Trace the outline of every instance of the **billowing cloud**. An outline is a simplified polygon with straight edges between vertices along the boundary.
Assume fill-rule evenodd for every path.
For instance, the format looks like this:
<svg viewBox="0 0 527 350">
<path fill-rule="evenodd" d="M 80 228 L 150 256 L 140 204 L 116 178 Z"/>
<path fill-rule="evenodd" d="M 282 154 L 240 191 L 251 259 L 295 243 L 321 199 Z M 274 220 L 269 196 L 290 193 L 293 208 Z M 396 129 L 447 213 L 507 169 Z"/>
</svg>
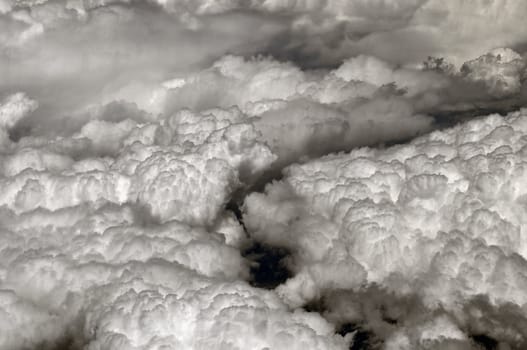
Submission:
<svg viewBox="0 0 527 350">
<path fill-rule="evenodd" d="M 62 117 L 76 110 L 101 101 L 111 102 L 115 96 L 122 95 L 129 101 L 136 102 L 142 93 L 154 87 L 171 72 L 197 67 L 228 51 L 252 52 L 253 41 L 267 40 L 283 27 L 281 21 L 257 15 L 237 13 L 225 13 L 221 15 L 206 15 L 198 20 L 196 16 L 166 11 L 155 3 L 128 1 L 93 2 L 89 1 L 73 1 L 57 2 L 53 1 L 21 2 L 16 1 L 6 7 L 10 9 L 0 16 L 0 26 L 4 27 L 0 35 L 1 50 L 0 55 L 0 93 L 11 93 L 21 90 L 35 97 L 41 103 L 41 113 L 46 115 L 48 119 Z M 255 25 L 259 26 L 258 39 L 250 29 Z M 124 86 L 132 86 L 123 92 Z"/>
<path fill-rule="evenodd" d="M 9 132 L 16 126 L 19 121 L 35 110 L 38 106 L 37 102 L 28 98 L 24 93 L 16 93 L 5 98 L 0 105 L 0 147 L 5 147 L 9 145 Z"/>
<path fill-rule="evenodd" d="M 240 249 L 246 238 L 240 225 L 221 209 L 243 179 L 250 179 L 276 159 L 267 146 L 257 140 L 257 133 L 242 112 L 234 108 L 209 110 L 199 113 L 183 110 L 168 119 L 150 122 L 128 119 L 120 121 L 90 120 L 76 133 L 66 138 L 46 139 L 27 137 L 9 146 L 0 160 L 2 166 L 1 243 L 0 273 L 2 290 L 0 308 L 4 320 L 10 320 L 0 330 L 0 347 L 5 350 L 26 347 L 55 347 L 66 343 L 98 349 L 152 348 L 163 345 L 176 349 L 235 348 L 269 347 L 274 348 L 303 348 L 308 344 L 318 349 L 344 349 L 349 339 L 336 335 L 334 327 L 316 313 L 291 312 L 275 292 L 255 289 L 247 284 L 249 265 L 241 256 Z M 2 106 L 6 126 L 34 107 L 23 95 L 14 95 Z M 75 143 L 80 143 L 84 153 L 74 154 Z"/>
<path fill-rule="evenodd" d="M 506 306 L 520 315 L 526 301 L 524 297 L 526 260 L 525 251 L 525 222 L 523 182 L 525 177 L 524 140 L 527 113 L 523 110 L 503 118 L 497 115 L 473 121 L 465 125 L 417 139 L 411 143 L 384 150 L 363 149 L 344 155 L 329 156 L 309 163 L 288 168 L 285 179 L 268 187 L 264 193 L 247 197 L 245 223 L 251 233 L 261 241 L 288 248 L 294 252 L 295 259 L 291 265 L 296 274 L 277 290 L 290 305 L 297 307 L 321 298 L 328 298 L 332 317 L 354 323 L 362 311 L 351 299 L 347 308 L 342 290 L 358 294 L 367 285 L 376 285 L 394 295 L 386 296 L 376 313 L 398 308 L 398 301 L 411 295 L 420 308 L 397 314 L 396 326 L 387 327 L 389 321 L 372 321 L 370 327 L 377 328 L 392 349 L 418 348 L 431 337 L 434 342 L 467 341 L 472 332 L 489 334 L 500 341 L 518 346 L 526 343 L 527 334 L 515 324 L 526 322 L 522 316 L 500 319 L 498 327 L 479 324 L 479 318 L 494 317 L 494 310 Z M 429 325 L 415 322 L 415 318 L 423 319 L 423 311 L 437 315 Z M 481 295 L 488 299 L 485 307 L 472 305 Z M 463 306 L 479 310 L 477 314 L 464 315 Z"/>
<path fill-rule="evenodd" d="M 526 64 L 522 56 L 510 49 L 496 49 L 482 56 L 477 59 L 466 62 L 463 66 L 461 72 L 470 80 L 484 82 L 491 93 L 498 96 L 514 94 L 519 92 L 524 79 Z"/>
<path fill-rule="evenodd" d="M 265 1 L 211 0 L 0 0 L 0 350 L 41 349 L 384 349 L 524 349 L 527 343 L 526 297 L 525 182 L 527 75 L 526 32 L 522 30 L 527 8 L 520 0 L 484 0 L 448 2 L 436 0 Z"/>
<path fill-rule="evenodd" d="M 363 54 L 378 57 L 391 63 L 414 66 L 430 56 L 443 57 L 458 65 L 498 47 L 523 47 L 527 39 L 520 29 L 527 10 L 522 2 L 504 0 L 448 3 L 441 1 L 408 0 L 402 1 L 265 1 L 174 1 L 3 1 L 0 18 L 2 51 L 0 57 L 0 92 L 25 91 L 39 100 L 42 110 L 48 117 L 69 114 L 74 109 L 103 101 L 110 102 L 117 97 L 142 104 L 145 94 L 171 73 L 200 69 L 227 53 L 249 54 L 262 53 L 293 61 L 302 66 L 337 66 L 346 59 Z"/>
</svg>

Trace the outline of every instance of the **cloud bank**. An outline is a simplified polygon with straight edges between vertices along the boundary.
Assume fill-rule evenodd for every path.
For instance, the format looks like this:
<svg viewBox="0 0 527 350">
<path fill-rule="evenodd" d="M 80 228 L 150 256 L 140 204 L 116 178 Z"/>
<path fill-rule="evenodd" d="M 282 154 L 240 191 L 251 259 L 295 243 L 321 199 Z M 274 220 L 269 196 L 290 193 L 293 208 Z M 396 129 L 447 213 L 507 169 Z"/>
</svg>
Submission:
<svg viewBox="0 0 527 350">
<path fill-rule="evenodd" d="M 298 307 L 319 299 L 325 299 L 328 317 L 338 322 L 355 322 L 366 319 L 366 324 L 383 338 L 386 349 L 420 348 L 430 343 L 436 347 L 449 348 L 451 341 L 457 344 L 455 348 L 470 347 L 469 335 L 482 332 L 516 348 L 525 346 L 527 336 L 519 324 L 525 324 L 524 309 L 525 268 L 527 264 L 525 252 L 525 216 L 523 183 L 525 178 L 525 148 L 524 139 L 527 113 L 523 110 L 504 117 L 494 115 L 442 132 L 436 132 L 407 144 L 385 150 L 363 149 L 344 155 L 335 155 L 288 168 L 285 179 L 267 187 L 265 193 L 249 195 L 246 202 L 245 224 L 259 240 L 291 249 L 294 253 L 293 269 L 296 275 L 276 290 L 291 307 Z M 366 309 L 361 304 L 370 285 L 382 288 L 387 295 Z M 401 306 L 400 301 L 406 299 L 415 304 Z M 500 308 L 507 308 L 498 321 Z"/>
<path fill-rule="evenodd" d="M 354 0 L 350 1 L 120 0 L 0 0 L 0 350 L 41 349 L 418 349 L 522 349 L 527 345 L 526 286 L 525 157 L 527 126 L 527 33 L 522 31 L 527 5 L 519 1 Z"/>
</svg>

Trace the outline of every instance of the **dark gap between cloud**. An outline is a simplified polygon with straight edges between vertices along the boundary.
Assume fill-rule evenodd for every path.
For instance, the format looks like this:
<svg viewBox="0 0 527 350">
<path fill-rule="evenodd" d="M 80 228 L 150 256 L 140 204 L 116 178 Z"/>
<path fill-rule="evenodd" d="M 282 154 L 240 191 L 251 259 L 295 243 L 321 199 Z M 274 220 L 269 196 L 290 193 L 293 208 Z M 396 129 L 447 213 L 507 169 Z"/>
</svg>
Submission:
<svg viewBox="0 0 527 350">
<path fill-rule="evenodd" d="M 292 271 L 288 268 L 287 259 L 291 256 L 291 252 L 287 248 L 271 246 L 260 242 L 253 242 L 250 246 L 243 251 L 242 254 L 251 263 L 249 283 L 254 287 L 266 289 L 273 289 L 280 285 L 293 276 Z"/>
<path fill-rule="evenodd" d="M 470 337 L 473 342 L 482 349 L 485 350 L 493 350 L 498 349 L 498 341 L 495 339 L 491 337 L 484 334 L 479 334 L 475 335 L 471 335 Z"/>
<path fill-rule="evenodd" d="M 267 289 L 273 289 L 283 283 L 293 275 L 291 270 L 288 268 L 287 259 L 291 257 L 291 252 L 287 248 L 271 246 L 271 245 L 256 241 L 251 239 L 243 220 L 243 215 L 239 205 L 236 201 L 232 200 L 226 205 L 225 209 L 232 212 L 249 237 L 249 240 L 244 248 L 242 248 L 242 256 L 250 262 L 250 275 L 248 281 L 253 287 Z"/>
<path fill-rule="evenodd" d="M 79 350 L 83 349 L 85 344 L 80 340 L 83 339 L 82 335 L 65 334 L 58 339 L 50 340 L 46 340 L 33 346 L 23 347 L 17 350 Z"/>
<path fill-rule="evenodd" d="M 369 350 L 380 349 L 383 343 L 374 333 L 370 331 L 363 328 L 360 324 L 352 323 L 345 323 L 339 327 L 337 333 L 343 336 L 349 333 L 354 333 L 353 339 L 350 345 L 349 350 Z"/>
</svg>

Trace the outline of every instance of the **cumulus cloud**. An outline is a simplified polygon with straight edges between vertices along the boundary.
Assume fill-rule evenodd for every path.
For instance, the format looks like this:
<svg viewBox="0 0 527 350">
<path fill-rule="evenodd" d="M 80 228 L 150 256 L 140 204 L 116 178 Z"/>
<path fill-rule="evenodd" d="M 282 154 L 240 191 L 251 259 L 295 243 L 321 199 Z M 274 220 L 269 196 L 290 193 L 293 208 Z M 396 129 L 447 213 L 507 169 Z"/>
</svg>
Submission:
<svg viewBox="0 0 527 350">
<path fill-rule="evenodd" d="M 198 112 L 183 110 L 161 119 L 106 117 L 106 113 L 96 113 L 76 132 L 52 138 L 27 136 L 6 145 L 0 160 L 2 191 L 0 221 L 2 258 L 0 262 L 2 319 L 9 320 L 2 328 L 0 347 L 5 350 L 26 347 L 53 348 L 69 342 L 71 346 L 104 349 L 152 348 L 163 345 L 178 349 L 267 347 L 279 349 L 313 346 L 320 349 L 345 349 L 350 340 L 335 334 L 335 327 L 317 314 L 290 310 L 274 292 L 256 289 L 248 284 L 249 263 L 241 256 L 241 245 L 247 241 L 242 227 L 223 208 L 236 189 L 266 169 L 276 158 L 246 115 L 237 108 L 217 108 Z M 6 133 L 37 107 L 36 103 L 20 93 L 7 98 L 2 105 L 2 122 Z M 239 337 L 240 331 L 251 336 Z"/>
<path fill-rule="evenodd" d="M 225 108 L 235 105 L 251 118 L 265 141 L 278 156 L 278 167 L 296 161 L 358 146 L 405 140 L 445 123 L 452 123 L 447 115 L 461 112 L 470 114 L 481 109 L 507 110 L 507 106 L 525 103 L 524 75 L 527 65 L 525 59 L 515 51 L 501 48 L 466 62 L 459 70 L 444 60 L 431 57 L 424 65 L 417 67 L 402 67 L 371 56 L 361 55 L 347 59 L 334 70 L 306 71 L 291 63 L 284 63 L 268 57 L 247 59 L 237 56 L 225 56 L 198 73 L 181 74 L 165 82 L 151 94 L 150 103 L 145 108 L 152 111 L 170 114 L 183 108 L 201 110 L 217 106 Z"/>
<path fill-rule="evenodd" d="M 38 106 L 37 102 L 28 98 L 24 93 L 16 93 L 5 98 L 0 105 L 0 147 L 7 147 L 11 139 L 9 133 L 18 122 L 36 109 Z"/>
<path fill-rule="evenodd" d="M 179 77 L 165 83 L 154 95 L 159 109 L 164 109 L 167 114 L 182 108 L 200 110 L 216 106 L 236 106 L 249 116 L 258 131 L 262 134 L 261 138 L 279 157 L 277 164 L 286 164 L 304 157 L 312 157 L 338 150 L 349 149 L 354 146 L 404 139 L 423 132 L 431 127 L 432 119 L 416 110 L 413 98 L 421 90 L 445 87 L 449 81 L 436 73 L 417 70 L 398 70 L 386 63 L 370 57 L 359 57 L 351 59 L 335 70 L 326 72 L 305 72 L 290 63 L 282 63 L 270 58 L 261 57 L 249 60 L 233 56 L 226 56 L 199 73 Z M 397 91 L 396 84 L 407 91 Z"/>
<path fill-rule="evenodd" d="M 477 59 L 466 62 L 462 67 L 462 72 L 469 80 L 484 82 L 490 92 L 496 95 L 505 95 L 517 93 L 520 91 L 526 64 L 522 56 L 510 49 L 496 49 Z"/>
<path fill-rule="evenodd" d="M 393 64 L 416 65 L 430 56 L 444 57 L 458 66 L 497 47 L 522 48 L 527 39 L 520 28 L 527 8 L 517 1 L 482 1 L 447 4 L 442 1 L 407 0 L 403 1 L 265 1 L 111 1 L 11 1 L 3 1 L 0 20 L 2 53 L 0 57 L 0 93 L 14 93 L 13 88 L 20 89 L 37 98 L 41 105 L 41 115 L 58 118 L 90 105 L 122 99 L 142 105 L 148 104 L 148 93 L 170 74 L 198 70 L 227 53 L 249 55 L 255 53 L 271 54 L 302 66 L 334 67 L 350 57 L 362 54 L 378 57 Z"/>
<path fill-rule="evenodd" d="M 522 28 L 527 7 L 519 1 L 498 0 L 446 2 L 433 0 L 376 1 L 100 0 L 96 1 L 0 0 L 0 350 L 41 349 L 371 349 L 520 349 L 526 347 L 526 267 L 524 170 L 527 87 L 526 35 Z M 517 110 L 505 117 L 495 114 L 459 125 L 476 115 Z"/>
<path fill-rule="evenodd" d="M 0 93 L 11 92 L 14 87 L 21 89 L 38 99 L 41 104 L 41 114 L 45 114 L 48 119 L 64 117 L 79 108 L 120 98 L 133 102 L 140 102 L 144 94 L 155 86 L 170 72 L 191 69 L 231 50 L 246 53 L 253 51 L 252 42 L 267 39 L 280 31 L 283 25 L 281 21 L 263 16 L 231 12 L 219 15 L 207 14 L 199 18 L 191 11 L 166 11 L 155 2 L 117 1 L 67 1 L 63 2 L 47 1 L 9 1 L 0 19 L 1 35 L 0 74 L 3 78 L 0 84 Z M 259 27 L 257 36 L 250 29 L 254 24 Z"/>
<path fill-rule="evenodd" d="M 385 150 L 365 149 L 354 151 L 349 154 L 330 156 L 302 165 L 290 166 L 284 180 L 269 186 L 264 193 L 250 195 L 246 201 L 245 225 L 258 239 L 291 249 L 296 257 L 292 265 L 296 274 L 277 290 L 290 305 L 298 307 L 326 296 L 338 308 L 329 310 L 335 318 L 354 321 L 361 309 L 352 303 L 346 308 L 337 306 L 339 295 L 332 293 L 344 290 L 357 294 L 368 285 L 376 285 L 394 294 L 382 302 L 385 309 L 397 308 L 398 299 L 411 295 L 422 308 L 398 315 L 397 326 L 387 330 L 373 322 L 372 327 L 380 328 L 389 349 L 420 348 L 422 343 L 462 342 L 453 348 L 465 347 L 472 332 L 490 334 L 499 341 L 516 346 L 525 344 L 527 335 L 515 325 L 516 318 L 502 319 L 498 328 L 486 325 L 473 329 L 475 324 L 506 305 L 520 315 L 524 307 L 525 255 L 523 194 L 526 111 L 522 110 L 503 118 L 496 115 L 477 120 L 442 132 L 436 132 L 407 144 Z M 480 296 L 486 296 L 488 304 L 476 314 L 465 315 L 462 307 L 470 308 Z M 436 315 L 423 325 L 423 310 Z M 345 298 L 340 303 L 346 305 Z"/>
</svg>

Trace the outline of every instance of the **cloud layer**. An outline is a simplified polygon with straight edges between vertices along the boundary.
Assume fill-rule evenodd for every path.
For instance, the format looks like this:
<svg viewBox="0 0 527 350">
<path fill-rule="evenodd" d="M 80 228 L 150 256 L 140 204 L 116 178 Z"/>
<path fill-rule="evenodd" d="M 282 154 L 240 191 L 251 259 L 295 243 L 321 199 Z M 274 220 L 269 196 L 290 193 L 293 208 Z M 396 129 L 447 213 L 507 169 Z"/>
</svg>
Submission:
<svg viewBox="0 0 527 350">
<path fill-rule="evenodd" d="M 249 266 L 240 254 L 240 246 L 246 239 L 243 229 L 223 208 L 233 191 L 241 184 L 240 176 L 252 177 L 276 159 L 267 146 L 257 140 L 254 128 L 238 109 L 214 109 L 199 114 L 184 109 L 170 118 L 148 123 L 141 123 L 128 119 L 116 122 L 93 120 L 85 124 L 80 131 L 67 138 L 46 139 L 27 137 L 16 143 L 8 142 L 0 159 L 2 195 L 1 200 L 2 258 L 0 264 L 2 280 L 1 311 L 8 321 L 0 330 L 0 348 L 53 347 L 71 337 L 74 346 L 87 346 L 91 349 L 127 349 L 131 347 L 149 349 L 165 345 L 172 349 L 239 348 L 303 348 L 308 344 L 320 349 L 345 348 L 346 339 L 334 334 L 334 327 L 318 315 L 299 311 L 292 313 L 275 293 L 250 287 L 246 282 Z M 33 103 L 23 96 L 17 95 L 9 98 L 2 107 L 6 128 L 9 133 L 10 121 L 32 108 Z"/>
<path fill-rule="evenodd" d="M 0 0 L 0 350 L 41 349 L 358 349 L 478 349 L 485 345 L 501 349 L 522 349 L 527 345 L 525 203 L 527 111 L 527 68 L 525 20 L 527 5 L 520 1 L 492 0 L 446 2 L 436 0 L 373 1 L 101 0 Z M 285 269 L 268 273 L 289 277 L 266 285 L 254 280 L 270 267 Z"/>
<path fill-rule="evenodd" d="M 327 300 L 329 317 L 341 322 L 356 321 L 364 317 L 385 341 L 387 349 L 420 348 L 428 342 L 447 347 L 451 341 L 461 342 L 459 346 L 467 346 L 472 333 L 487 333 L 500 341 L 520 348 L 525 345 L 527 336 L 519 325 L 527 322 L 523 316 L 526 260 L 524 199 L 526 110 L 503 117 L 494 115 L 442 132 L 436 132 L 407 144 L 385 150 L 363 149 L 344 155 L 336 155 L 288 168 L 285 179 L 267 187 L 265 193 L 249 195 L 246 202 L 245 225 L 259 240 L 288 248 L 296 253 L 292 266 L 296 274 L 277 290 L 290 306 L 299 307 L 321 298 Z M 382 288 L 388 295 L 371 310 L 363 310 L 358 297 L 353 293 L 362 293 L 372 285 Z M 374 313 L 386 313 L 397 320 L 395 326 L 376 318 Z M 497 310 L 506 306 L 511 315 L 497 320 Z M 417 305 L 400 307 L 400 300 L 410 298 Z M 484 298 L 485 304 L 477 305 L 478 298 Z"/>
</svg>

